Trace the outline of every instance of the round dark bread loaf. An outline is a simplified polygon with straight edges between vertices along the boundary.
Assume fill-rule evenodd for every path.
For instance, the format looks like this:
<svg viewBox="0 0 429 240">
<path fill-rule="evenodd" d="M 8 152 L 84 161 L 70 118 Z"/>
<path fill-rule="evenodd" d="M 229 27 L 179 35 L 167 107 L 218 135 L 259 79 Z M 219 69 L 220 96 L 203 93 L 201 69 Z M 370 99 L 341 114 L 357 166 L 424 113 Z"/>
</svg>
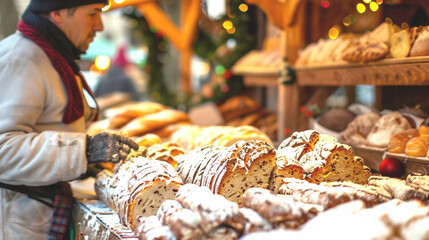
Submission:
<svg viewBox="0 0 429 240">
<path fill-rule="evenodd" d="M 345 109 L 341 109 L 335 108 L 328 111 L 321 116 L 319 120 L 319 124 L 331 130 L 336 132 L 340 132 L 346 129 L 349 123 L 354 119 L 355 115 L 349 111 Z"/>
</svg>

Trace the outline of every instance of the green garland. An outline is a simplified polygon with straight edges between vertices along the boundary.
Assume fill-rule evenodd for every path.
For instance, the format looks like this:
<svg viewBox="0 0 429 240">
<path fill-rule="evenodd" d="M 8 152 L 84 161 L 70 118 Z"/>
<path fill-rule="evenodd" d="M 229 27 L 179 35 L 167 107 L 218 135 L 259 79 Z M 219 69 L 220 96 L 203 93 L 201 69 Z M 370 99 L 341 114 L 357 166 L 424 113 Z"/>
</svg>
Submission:
<svg viewBox="0 0 429 240">
<path fill-rule="evenodd" d="M 224 80 L 215 84 L 209 83 L 211 91 L 203 91 L 200 94 L 200 102 L 212 101 L 218 103 L 222 102 L 241 91 L 244 87 L 244 85 L 241 77 L 232 75 L 230 70 L 235 63 L 248 52 L 251 50 L 256 38 L 250 34 L 250 18 L 248 12 L 243 12 L 238 8 L 242 4 L 247 4 L 242 0 L 227 0 L 229 12 L 218 20 L 214 21 L 221 27 L 221 33 L 217 36 L 209 34 L 207 30 L 200 28 L 198 34 L 197 39 L 194 45 L 194 51 L 196 55 L 210 62 L 211 67 L 216 69 L 214 74 L 217 74 Z M 230 39 L 235 41 L 236 45 L 224 54 L 219 54 L 221 48 L 226 48 L 226 43 Z M 235 31 L 232 33 L 228 33 L 222 26 L 225 21 L 230 21 L 234 27 Z"/>
<path fill-rule="evenodd" d="M 145 65 L 143 66 L 143 70 L 148 74 L 147 93 L 150 100 L 157 102 L 166 105 L 166 106 L 177 107 L 178 103 L 177 98 L 177 94 L 171 92 L 168 88 L 164 80 L 163 66 L 162 57 L 166 52 L 169 44 L 162 34 L 155 29 L 149 26 L 147 20 L 135 9 L 129 13 L 123 13 L 127 16 L 137 21 L 136 29 L 138 29 L 144 42 L 148 49 L 148 54 Z"/>
</svg>

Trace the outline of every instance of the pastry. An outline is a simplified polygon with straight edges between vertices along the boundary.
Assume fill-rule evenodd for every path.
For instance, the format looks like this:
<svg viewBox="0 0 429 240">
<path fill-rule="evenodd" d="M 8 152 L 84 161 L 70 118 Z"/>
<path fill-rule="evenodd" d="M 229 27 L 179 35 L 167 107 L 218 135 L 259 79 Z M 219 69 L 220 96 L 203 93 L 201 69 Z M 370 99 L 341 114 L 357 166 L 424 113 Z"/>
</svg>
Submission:
<svg viewBox="0 0 429 240">
<path fill-rule="evenodd" d="M 426 118 L 420 125 L 418 129 L 419 135 L 429 135 L 429 118 Z"/>
<path fill-rule="evenodd" d="M 409 135 L 404 132 L 400 132 L 392 136 L 390 140 L 389 139 L 388 147 L 387 145 L 388 152 L 395 153 L 405 153 L 406 144 L 411 138 Z"/>
<path fill-rule="evenodd" d="M 410 156 L 417 157 L 423 157 L 427 156 L 428 148 L 428 140 L 425 140 L 428 138 L 420 137 L 413 137 L 415 138 L 411 138 L 407 143 L 405 149 L 405 154 Z"/>
</svg>

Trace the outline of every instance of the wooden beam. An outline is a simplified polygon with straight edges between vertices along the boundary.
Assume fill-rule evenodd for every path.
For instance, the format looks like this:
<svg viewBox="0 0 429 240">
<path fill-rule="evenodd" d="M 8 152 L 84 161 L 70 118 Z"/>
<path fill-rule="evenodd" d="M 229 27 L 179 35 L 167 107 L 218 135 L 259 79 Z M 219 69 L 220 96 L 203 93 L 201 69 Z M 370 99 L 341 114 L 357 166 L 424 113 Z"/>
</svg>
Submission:
<svg viewBox="0 0 429 240">
<path fill-rule="evenodd" d="M 154 2 L 158 2 L 158 0 L 126 0 L 120 3 L 116 3 L 116 1 L 112 0 L 109 1 L 109 7 L 105 10 L 107 11 L 116 9 L 121 8 L 132 6 L 136 6 L 142 4 Z"/>
<path fill-rule="evenodd" d="M 153 2 L 147 2 L 149 3 L 140 4 L 135 7 L 144 15 L 148 22 L 150 26 L 155 28 L 163 34 L 167 38 L 170 43 L 180 51 L 185 51 L 186 47 L 183 40 L 182 42 L 182 33 L 166 14 L 160 8 L 157 3 Z"/>
</svg>

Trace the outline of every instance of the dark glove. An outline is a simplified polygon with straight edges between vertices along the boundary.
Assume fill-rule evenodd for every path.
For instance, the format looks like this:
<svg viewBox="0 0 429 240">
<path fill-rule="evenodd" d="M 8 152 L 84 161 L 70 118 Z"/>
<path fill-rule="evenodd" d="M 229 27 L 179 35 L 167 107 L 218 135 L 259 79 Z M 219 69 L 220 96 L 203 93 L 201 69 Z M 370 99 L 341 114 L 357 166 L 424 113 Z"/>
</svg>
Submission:
<svg viewBox="0 0 429 240">
<path fill-rule="evenodd" d="M 87 142 L 86 149 L 87 159 L 89 164 L 93 163 L 102 162 L 109 162 L 118 163 L 118 162 L 126 159 L 131 150 L 131 149 L 138 150 L 139 145 L 129 138 L 127 136 L 113 133 L 108 133 L 104 132 L 91 136 L 87 136 Z"/>
</svg>

